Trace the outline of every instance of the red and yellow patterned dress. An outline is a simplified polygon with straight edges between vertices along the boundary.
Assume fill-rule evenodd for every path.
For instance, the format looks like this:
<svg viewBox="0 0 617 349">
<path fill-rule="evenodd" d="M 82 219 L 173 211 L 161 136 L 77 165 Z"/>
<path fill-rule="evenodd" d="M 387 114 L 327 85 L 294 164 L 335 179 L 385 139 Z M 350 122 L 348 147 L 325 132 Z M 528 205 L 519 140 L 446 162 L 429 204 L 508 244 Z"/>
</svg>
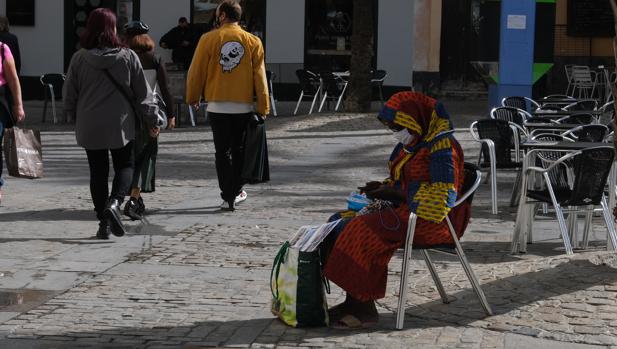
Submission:
<svg viewBox="0 0 617 349">
<path fill-rule="evenodd" d="M 351 218 L 337 237 L 324 269 L 325 276 L 338 285 L 356 299 L 364 301 L 384 298 L 387 279 L 387 266 L 394 252 L 404 244 L 410 210 L 418 215 L 413 245 L 426 247 L 453 243 L 445 219 L 448 214 L 457 232 L 462 235 L 470 217 L 470 208 L 466 203 L 451 209 L 463 185 L 464 173 L 463 167 L 464 161 L 462 149 L 454 137 L 449 117 L 442 105 L 433 99 L 418 93 L 402 92 L 391 97 L 379 117 L 391 121 L 408 129 L 417 138 L 412 144 L 404 146 L 400 144 L 394 149 L 389 162 L 390 175 L 388 183 L 401 189 L 407 194 L 407 202 L 395 208 L 390 208 Z"/>
</svg>

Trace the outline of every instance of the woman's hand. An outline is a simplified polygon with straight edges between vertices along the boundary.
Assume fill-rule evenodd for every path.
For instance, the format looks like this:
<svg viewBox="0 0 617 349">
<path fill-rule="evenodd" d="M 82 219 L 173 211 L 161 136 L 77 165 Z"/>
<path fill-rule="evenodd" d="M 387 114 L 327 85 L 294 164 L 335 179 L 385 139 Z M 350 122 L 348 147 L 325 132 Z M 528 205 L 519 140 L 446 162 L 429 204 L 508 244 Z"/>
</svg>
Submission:
<svg viewBox="0 0 617 349">
<path fill-rule="evenodd" d="M 366 194 L 368 198 L 373 199 L 378 199 L 390 201 L 395 202 L 405 202 L 407 198 L 405 193 L 401 190 L 397 188 L 383 185 L 378 188 L 372 191 L 367 191 Z"/>
<path fill-rule="evenodd" d="M 25 113 L 23 107 L 23 105 L 14 105 L 13 108 L 13 114 L 15 117 L 17 122 L 20 123 L 24 121 L 25 119 Z"/>
<path fill-rule="evenodd" d="M 366 185 L 362 187 L 358 187 L 358 188 L 360 191 L 360 193 L 365 193 L 376 190 L 383 185 L 381 182 L 375 181 L 371 181 L 364 184 Z"/>
<path fill-rule="evenodd" d="M 167 119 L 168 123 L 166 129 L 169 130 L 173 130 L 176 126 L 176 121 L 175 117 L 172 116 Z"/>
<path fill-rule="evenodd" d="M 149 130 L 149 133 L 150 137 L 155 138 L 160 134 L 160 127 L 154 127 Z"/>
</svg>

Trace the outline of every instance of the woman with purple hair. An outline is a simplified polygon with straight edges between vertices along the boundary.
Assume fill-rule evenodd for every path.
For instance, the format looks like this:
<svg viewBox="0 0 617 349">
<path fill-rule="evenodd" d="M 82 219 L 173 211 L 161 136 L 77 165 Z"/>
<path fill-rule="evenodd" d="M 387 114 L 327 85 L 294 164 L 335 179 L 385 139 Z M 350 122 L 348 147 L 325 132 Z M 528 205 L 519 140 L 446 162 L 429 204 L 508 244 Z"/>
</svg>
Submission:
<svg viewBox="0 0 617 349">
<path fill-rule="evenodd" d="M 116 16 L 110 9 L 98 8 L 91 13 L 80 42 L 82 48 L 72 56 L 63 90 L 65 112 L 76 121 L 76 142 L 86 150 L 90 171 L 90 189 L 95 212 L 99 221 L 99 228 L 95 237 L 107 240 L 110 232 L 117 236 L 123 236 L 125 232 L 119 209 L 130 189 L 134 168 L 134 140 L 141 127 L 147 127 L 152 137 L 156 137 L 160 130 L 157 126 L 156 108 L 138 56 L 131 50 L 123 46 L 116 32 Z M 111 194 L 108 187 L 109 165 L 109 152 L 111 154 L 114 172 Z"/>
</svg>

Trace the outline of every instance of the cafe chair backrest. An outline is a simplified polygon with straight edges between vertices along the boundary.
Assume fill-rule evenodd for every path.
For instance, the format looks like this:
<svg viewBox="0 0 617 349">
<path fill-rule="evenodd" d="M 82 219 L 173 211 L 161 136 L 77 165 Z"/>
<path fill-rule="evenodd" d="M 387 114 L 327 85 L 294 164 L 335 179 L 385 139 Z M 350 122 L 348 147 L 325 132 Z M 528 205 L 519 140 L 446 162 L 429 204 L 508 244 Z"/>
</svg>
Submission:
<svg viewBox="0 0 617 349">
<path fill-rule="evenodd" d="M 305 95 L 312 95 L 316 93 L 319 87 L 320 83 L 319 77 L 314 73 L 308 70 L 301 69 L 296 70 L 296 74 L 298 78 L 300 86 Z"/>
<path fill-rule="evenodd" d="M 600 204 L 610 170 L 612 166 L 615 153 L 614 148 L 609 146 L 589 148 L 583 150 L 572 159 L 573 166 L 574 180 L 571 197 L 563 205 L 577 206 L 592 205 L 596 205 Z"/>
</svg>

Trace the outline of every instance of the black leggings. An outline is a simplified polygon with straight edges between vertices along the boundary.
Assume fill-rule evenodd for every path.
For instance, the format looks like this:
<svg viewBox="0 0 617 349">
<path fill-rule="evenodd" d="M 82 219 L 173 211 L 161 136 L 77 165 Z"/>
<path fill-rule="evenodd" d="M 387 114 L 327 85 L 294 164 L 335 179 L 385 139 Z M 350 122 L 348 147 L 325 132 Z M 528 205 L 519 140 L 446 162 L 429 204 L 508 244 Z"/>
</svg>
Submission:
<svg viewBox="0 0 617 349">
<path fill-rule="evenodd" d="M 93 202 L 97 216 L 101 220 L 109 199 L 118 199 L 121 203 L 130 190 L 134 167 L 134 142 L 132 141 L 125 146 L 119 149 L 86 150 L 90 171 L 90 189 Z M 109 177 L 109 152 L 111 152 L 114 171 L 111 194 L 109 195 L 108 181 Z"/>
</svg>

